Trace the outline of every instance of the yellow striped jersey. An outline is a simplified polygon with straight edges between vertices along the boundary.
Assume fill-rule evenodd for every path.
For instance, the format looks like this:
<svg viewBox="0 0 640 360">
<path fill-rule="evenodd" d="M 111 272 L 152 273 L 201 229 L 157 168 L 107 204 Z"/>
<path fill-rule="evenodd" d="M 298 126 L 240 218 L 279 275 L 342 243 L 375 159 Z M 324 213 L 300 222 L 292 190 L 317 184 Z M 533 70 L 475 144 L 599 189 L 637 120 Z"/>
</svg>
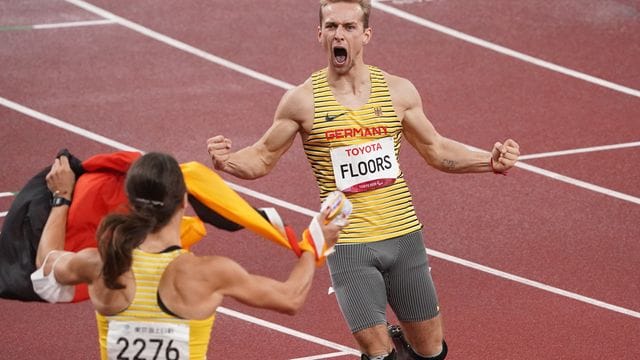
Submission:
<svg viewBox="0 0 640 360">
<path fill-rule="evenodd" d="M 334 96 L 328 84 L 326 68 L 312 74 L 315 113 L 313 126 L 308 137 L 303 143 L 305 153 L 313 171 L 323 200 L 331 191 L 338 189 L 345 192 L 353 205 L 353 211 L 349 219 L 349 224 L 341 233 L 339 243 L 371 242 L 383 240 L 402 235 L 418 230 L 422 227 L 415 213 L 410 193 L 398 164 L 398 157 L 402 136 L 402 124 L 394 109 L 386 80 L 381 70 L 369 65 L 371 89 L 368 101 L 365 105 L 357 109 L 349 109 L 339 103 Z"/>
<path fill-rule="evenodd" d="M 203 320 L 194 320 L 182 319 L 165 313 L 158 304 L 158 284 L 165 269 L 172 260 L 188 251 L 181 249 L 160 253 L 148 253 L 138 249 L 134 249 L 133 254 L 132 270 L 136 283 L 136 288 L 134 300 L 127 309 L 114 316 L 104 316 L 96 312 L 99 336 L 101 359 L 132 358 L 163 359 L 205 359 L 215 315 Z"/>
</svg>

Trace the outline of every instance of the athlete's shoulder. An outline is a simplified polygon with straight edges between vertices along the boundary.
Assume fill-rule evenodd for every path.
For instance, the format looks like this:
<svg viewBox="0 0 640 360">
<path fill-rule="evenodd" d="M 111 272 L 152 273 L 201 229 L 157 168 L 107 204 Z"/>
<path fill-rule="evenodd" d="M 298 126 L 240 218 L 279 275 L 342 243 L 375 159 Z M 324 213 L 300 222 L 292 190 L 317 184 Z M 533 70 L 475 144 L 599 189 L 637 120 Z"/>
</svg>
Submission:
<svg viewBox="0 0 640 360">
<path fill-rule="evenodd" d="M 209 277 L 213 274 L 219 275 L 229 271 L 233 272 L 240 266 L 237 262 L 227 257 L 215 255 L 205 255 L 199 256 L 192 253 L 188 253 L 178 257 L 173 261 L 173 265 L 181 276 L 194 277 L 202 276 L 205 277 Z"/>
<path fill-rule="evenodd" d="M 302 83 L 289 90 L 287 93 L 294 97 L 308 97 L 313 96 L 313 82 L 312 77 L 309 77 Z"/>
<path fill-rule="evenodd" d="M 419 92 L 413 83 L 406 78 L 382 71 L 386 81 L 393 102 L 395 106 L 406 109 L 421 105 L 421 100 Z"/>
<path fill-rule="evenodd" d="M 175 284 L 179 284 L 179 288 L 186 291 L 196 288 L 209 291 L 217 291 L 232 285 L 240 281 L 247 275 L 247 271 L 238 263 L 230 258 L 222 256 L 212 255 L 202 256 L 191 255 L 178 257 L 178 262 L 173 265 L 172 273 Z"/>
<path fill-rule="evenodd" d="M 312 113 L 313 107 L 313 86 L 311 78 L 309 78 L 304 82 L 288 90 L 283 96 L 280 102 L 278 112 L 284 117 L 292 119 L 300 119 Z"/>
<path fill-rule="evenodd" d="M 387 83 L 391 90 L 400 91 L 407 91 L 407 90 L 411 91 L 415 89 L 415 87 L 409 79 L 380 70 L 384 77 Z"/>
</svg>

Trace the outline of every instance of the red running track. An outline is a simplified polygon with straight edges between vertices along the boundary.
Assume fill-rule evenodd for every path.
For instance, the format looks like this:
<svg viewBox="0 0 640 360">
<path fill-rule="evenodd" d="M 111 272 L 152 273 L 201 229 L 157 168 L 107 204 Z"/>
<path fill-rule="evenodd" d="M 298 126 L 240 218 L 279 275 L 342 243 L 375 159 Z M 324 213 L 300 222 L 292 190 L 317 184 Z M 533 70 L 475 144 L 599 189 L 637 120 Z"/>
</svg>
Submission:
<svg viewBox="0 0 640 360">
<path fill-rule="evenodd" d="M 69 2 L 6 2 L 0 5 L 0 116 L 3 169 L 0 182 L 0 192 L 16 191 L 63 146 L 82 158 L 123 147 L 173 152 L 180 161 L 207 161 L 205 138 L 222 132 L 233 139 L 236 148 L 253 143 L 270 124 L 273 111 L 288 84 L 298 84 L 325 62 L 316 40 L 317 1 L 283 0 L 261 7 L 257 1 L 241 0 L 232 2 L 214 1 L 96 1 L 92 4 L 120 17 L 118 23 L 36 30 L 19 29 L 14 26 L 104 19 L 105 14 L 87 11 Z M 639 205 L 640 189 L 638 163 L 640 152 L 637 147 L 523 160 L 528 164 L 611 190 L 606 195 L 520 168 L 505 178 L 486 175 L 452 176 L 431 171 L 408 145 L 401 155 L 401 163 L 412 190 L 418 214 L 425 225 L 426 245 L 432 251 L 431 264 L 443 309 L 451 359 L 640 358 Z M 372 11 L 373 41 L 366 49 L 365 61 L 412 80 L 422 94 L 427 115 L 443 135 L 486 150 L 496 141 L 510 136 L 519 141 L 525 155 L 640 141 L 640 102 L 638 97 L 575 78 L 478 46 L 385 12 L 382 5 Z M 637 60 L 640 56 L 640 11 L 633 1 L 604 1 L 576 8 L 576 1 L 532 2 L 489 1 L 463 2 L 437 0 L 389 6 L 525 54 L 629 88 L 640 89 Z M 250 359 L 355 358 L 356 346 L 343 322 L 334 298 L 326 293 L 330 282 L 326 269 L 319 270 L 305 308 L 295 318 L 249 308 L 232 301 L 225 302 L 214 328 L 209 358 Z M 25 358 L 84 359 L 98 356 L 95 322 L 89 304 L 51 305 L 0 300 L 3 357 Z M 283 279 L 292 263 L 292 254 L 245 232 L 231 234 L 212 229 L 195 251 L 230 256 L 253 271 Z M 317 190 L 298 141 L 268 177 L 250 182 L 227 178 L 234 183 L 311 211 L 318 209 Z M 133 23 L 284 82 L 278 86 L 247 76 L 133 30 Z M 119 143 L 100 143 L 92 134 L 80 134 L 46 123 L 44 114 Z M 298 209 L 277 205 L 289 223 L 300 229 L 310 220 Z M 12 197 L 0 197 L 0 212 L 8 210 Z M 274 204 L 245 195 L 249 201 L 259 206 Z M 41 115 L 18 109 L 13 103 L 38 111 Z M 627 200 L 611 196 L 612 191 L 628 195 Z"/>
</svg>

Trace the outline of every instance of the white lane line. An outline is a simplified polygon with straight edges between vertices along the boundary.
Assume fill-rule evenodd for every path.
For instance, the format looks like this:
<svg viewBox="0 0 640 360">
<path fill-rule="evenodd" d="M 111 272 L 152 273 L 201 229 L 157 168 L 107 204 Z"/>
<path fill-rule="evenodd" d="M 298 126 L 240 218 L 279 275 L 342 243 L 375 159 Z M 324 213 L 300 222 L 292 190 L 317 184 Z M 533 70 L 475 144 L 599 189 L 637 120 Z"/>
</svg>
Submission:
<svg viewBox="0 0 640 360">
<path fill-rule="evenodd" d="M 77 132 L 77 134 L 100 143 L 107 144 L 117 149 L 129 151 L 142 151 L 88 131 Z M 55 119 L 34 110 L 29 109 L 23 106 L 10 107 L 18 112 L 20 108 L 31 110 L 26 115 L 32 116 L 36 119 L 41 119 L 36 116 L 43 116 L 57 121 L 47 122 L 65 128 L 65 124 L 70 125 L 60 120 Z M 461 259 L 439 252 L 434 252 L 444 257 L 449 257 L 447 259 L 458 263 L 463 262 L 470 267 L 481 271 L 485 271 L 490 268 Z M 294 205 L 290 207 L 291 204 L 285 201 L 278 201 L 278 205 L 293 211 L 308 215 L 318 213 L 300 206 Z M 537 284 L 542 284 L 537 282 L 509 274 L 513 279 L 526 285 Z M 562 290 L 560 290 L 555 294 L 566 296 L 565 294 L 572 294 L 571 298 L 578 299 L 590 299 L 581 295 Z M 259 195 L 261 199 L 269 202 L 272 197 L 252 190 L 245 194 L 249 196 Z M 530 167 L 529 171 L 546 171 L 546 170 L 533 167 L 519 162 L 518 165 Z M 227 182 L 228 184 L 233 185 L 241 194 L 246 188 Z M 5 103 L 13 104 L 17 104 L 0 97 L 0 104 L 5 105 Z M 606 303 L 591 298 L 593 304 L 606 304 Z M 638 313 L 629 309 L 624 309 L 626 311 L 633 316 Z M 614 305 L 608 304 L 613 309 L 623 309 Z M 547 287 L 550 289 L 557 289 L 550 286 Z M 536 286 L 544 291 L 546 289 Z M 69 125 L 74 129 L 77 127 Z M 554 173 L 549 172 L 547 173 L 558 175 Z M 522 278 L 522 282 L 517 280 Z M 470 148 L 478 150 L 476 148 L 470 147 Z M 499 272 L 503 274 L 508 273 Z"/>
<path fill-rule="evenodd" d="M 81 0 L 64 0 L 104 18 L 108 19 L 134 31 L 178 49 L 238 72 L 263 82 L 285 89 L 290 89 L 295 86 L 253 70 L 207 52 L 157 32 L 138 24 L 118 16 L 112 13 Z"/>
<path fill-rule="evenodd" d="M 598 307 L 640 319 L 640 312 L 635 311 L 601 301 L 561 289 L 508 273 L 466 260 L 431 249 L 426 249 L 427 253 L 432 256 L 454 263 L 512 281 L 569 298 Z"/>
<path fill-rule="evenodd" d="M 575 186 L 625 201 L 640 205 L 640 198 L 603 187 L 560 174 L 519 161 L 518 161 L 515 166 L 533 173 L 551 178 Z M 485 150 L 479 149 L 470 145 L 462 144 L 472 150 L 477 151 L 488 152 Z"/>
<path fill-rule="evenodd" d="M 580 180 L 573 178 L 525 163 L 526 162 L 518 161 L 515 166 L 522 169 L 572 185 L 578 187 L 615 198 L 640 205 L 640 198 L 613 190 L 596 185 Z M 476 151 L 486 152 L 487 151 L 464 144 L 469 149 Z"/>
<path fill-rule="evenodd" d="M 116 23 L 111 20 L 100 19 L 102 20 L 80 21 L 60 23 L 39 24 L 33 25 L 22 25 L 0 26 L 0 31 L 4 32 L 9 31 L 19 31 L 40 30 L 75 27 L 88 26 L 106 25 Z"/>
<path fill-rule="evenodd" d="M 93 132 L 84 129 L 50 116 L 37 111 L 2 97 L 0 97 L 0 105 L 7 107 L 38 120 L 45 122 L 81 136 L 120 150 L 127 151 L 141 151 L 139 150 L 116 141 L 105 137 Z"/>
<path fill-rule="evenodd" d="M 333 352 L 335 353 L 330 353 L 311 356 L 292 359 L 289 360 L 314 360 L 327 359 L 342 356 L 349 355 L 353 355 L 358 356 L 358 354 L 352 354 L 344 352 Z"/>
<path fill-rule="evenodd" d="M 399 9 L 393 7 L 375 0 L 372 0 L 372 6 L 377 9 L 416 24 L 445 34 L 453 37 L 473 44 L 526 62 L 553 71 L 572 77 L 616 91 L 640 98 L 640 91 L 635 89 L 624 86 L 590 75 L 558 65 L 487 41 L 439 24 L 433 22 Z"/>
<path fill-rule="evenodd" d="M 66 28 L 71 27 L 92 26 L 114 24 L 115 22 L 111 20 L 107 19 L 102 19 L 100 20 L 83 21 L 67 22 L 61 23 L 41 24 L 37 24 L 32 26 L 32 28 L 38 30 L 45 29 Z"/>
<path fill-rule="evenodd" d="M 355 349 L 336 343 L 311 335 L 295 330 L 261 319 L 242 313 L 223 307 L 218 307 L 217 312 L 256 324 L 273 330 L 317 344 L 340 351 L 347 354 L 360 355 L 359 351 Z"/>
<path fill-rule="evenodd" d="M 88 130 L 83 129 L 71 124 L 32 109 L 2 97 L 0 97 L 0 105 L 2 105 L 33 118 L 63 129 L 81 136 L 117 149 L 125 151 L 135 151 L 143 153 L 144 151 L 124 144 L 120 142 L 110 139 Z M 227 182 L 230 187 L 237 191 L 273 204 L 310 216 L 314 216 L 318 213 L 296 205 L 253 190 L 240 185 Z M 0 195 L 9 196 L 14 194 L 5 192 Z"/>
<path fill-rule="evenodd" d="M 10 197 L 14 196 L 14 193 L 10 192 L 0 192 L 0 198 L 6 197 Z M 4 211 L 6 212 L 0 212 L 0 218 L 6 217 L 6 216 L 8 213 L 8 211 Z"/>
<path fill-rule="evenodd" d="M 516 163 L 516 167 L 563 182 L 595 192 L 629 202 L 640 205 L 640 198 L 606 188 L 583 181 L 560 174 L 544 169 L 527 164 L 523 162 Z"/>
<path fill-rule="evenodd" d="M 524 160 L 550 157 L 592 152 L 613 150 L 627 148 L 636 147 L 640 146 L 640 141 L 636 142 L 633 142 L 617 144 L 598 146 L 558 151 L 541 153 L 533 154 L 528 154 L 520 156 L 519 160 Z"/>
<path fill-rule="evenodd" d="M 253 190 L 233 183 L 227 182 L 230 187 L 236 191 L 253 197 L 294 211 L 311 217 L 318 215 L 318 212 L 310 210 L 306 208 L 273 197 Z"/>
</svg>

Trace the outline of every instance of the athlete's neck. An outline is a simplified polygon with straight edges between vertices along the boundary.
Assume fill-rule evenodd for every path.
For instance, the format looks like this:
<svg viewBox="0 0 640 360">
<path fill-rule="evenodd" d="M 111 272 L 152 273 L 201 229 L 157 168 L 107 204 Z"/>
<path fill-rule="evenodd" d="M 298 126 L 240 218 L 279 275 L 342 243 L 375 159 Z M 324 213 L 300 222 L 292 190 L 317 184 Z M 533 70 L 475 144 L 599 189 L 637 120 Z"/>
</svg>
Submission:
<svg viewBox="0 0 640 360">
<path fill-rule="evenodd" d="M 327 73 L 327 80 L 330 87 L 335 91 L 343 93 L 350 92 L 355 95 L 362 88 L 368 88 L 370 85 L 370 77 L 369 66 L 363 63 L 357 63 L 344 73 L 334 69 L 330 66 Z"/>
<path fill-rule="evenodd" d="M 169 247 L 177 245 L 180 246 L 180 224 L 184 211 L 177 211 L 171 219 L 168 224 L 156 232 L 148 234 L 146 238 L 139 248 L 144 251 L 154 253 L 158 253 L 163 251 Z"/>
<path fill-rule="evenodd" d="M 327 81 L 331 90 L 335 97 L 343 106 L 354 109 L 358 108 L 366 104 L 369 98 L 371 87 L 370 73 L 367 65 L 361 63 L 361 66 L 353 67 L 347 72 L 343 74 L 333 71 L 329 68 L 327 75 Z"/>
</svg>

